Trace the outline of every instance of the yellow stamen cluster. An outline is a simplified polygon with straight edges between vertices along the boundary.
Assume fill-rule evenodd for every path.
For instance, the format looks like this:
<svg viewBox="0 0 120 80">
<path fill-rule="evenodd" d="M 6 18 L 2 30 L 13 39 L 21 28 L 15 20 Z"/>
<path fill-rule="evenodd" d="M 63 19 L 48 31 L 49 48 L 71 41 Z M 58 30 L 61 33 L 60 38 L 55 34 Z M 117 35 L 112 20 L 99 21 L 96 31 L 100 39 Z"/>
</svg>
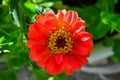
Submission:
<svg viewBox="0 0 120 80">
<path fill-rule="evenodd" d="M 70 51 L 71 51 L 71 50 L 73 43 L 72 38 L 71 40 L 70 34 L 61 29 L 60 29 L 56 31 L 52 34 L 51 34 L 49 39 L 48 46 L 54 54 L 62 53 L 66 53 Z"/>
</svg>

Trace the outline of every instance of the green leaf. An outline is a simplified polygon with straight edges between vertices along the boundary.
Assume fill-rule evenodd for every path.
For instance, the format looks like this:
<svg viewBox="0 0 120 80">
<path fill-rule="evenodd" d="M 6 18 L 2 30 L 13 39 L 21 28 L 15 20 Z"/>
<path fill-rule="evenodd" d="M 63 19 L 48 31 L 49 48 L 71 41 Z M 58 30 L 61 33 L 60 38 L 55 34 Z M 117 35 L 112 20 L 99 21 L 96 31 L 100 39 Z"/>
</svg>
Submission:
<svg viewBox="0 0 120 80">
<path fill-rule="evenodd" d="M 18 27 L 22 27 L 23 31 L 24 29 L 25 24 L 24 20 L 25 22 L 24 18 L 24 14 L 22 10 L 22 6 L 23 6 L 22 0 L 11 0 L 10 3 L 10 12 L 13 19 L 15 25 L 16 24 Z"/>
<path fill-rule="evenodd" d="M 44 14 L 50 10 L 52 10 L 48 7 L 38 6 L 37 4 L 36 8 L 36 12 L 39 14 Z"/>
<path fill-rule="evenodd" d="M 1 23 L 0 24 L 0 33 L 2 33 L 2 29 L 3 30 L 8 33 L 12 32 L 18 29 L 13 23 L 7 22 L 3 22 Z M 1 35 L 0 34 L 0 36 L 1 36 Z"/>
</svg>

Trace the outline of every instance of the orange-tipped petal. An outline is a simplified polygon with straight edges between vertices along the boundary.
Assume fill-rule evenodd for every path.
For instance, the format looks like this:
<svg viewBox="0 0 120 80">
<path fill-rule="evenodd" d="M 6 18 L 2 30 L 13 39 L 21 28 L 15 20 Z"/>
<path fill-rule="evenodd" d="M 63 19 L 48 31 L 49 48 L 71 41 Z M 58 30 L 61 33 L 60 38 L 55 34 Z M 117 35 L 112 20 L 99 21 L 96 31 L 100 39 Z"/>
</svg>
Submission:
<svg viewBox="0 0 120 80">
<path fill-rule="evenodd" d="M 53 11 L 54 10 L 50 10 L 44 14 L 47 15 L 51 14 L 55 15 Z"/>
<path fill-rule="evenodd" d="M 75 25 L 74 23 L 70 29 L 70 33 L 73 34 L 74 33 L 78 33 L 82 31 L 86 31 L 85 30 L 86 23 L 83 21 L 79 21 L 81 22 L 76 22 Z"/>
<path fill-rule="evenodd" d="M 92 34 L 91 34 L 87 32 L 82 32 L 78 34 L 78 38 L 79 37 L 81 41 L 86 41 L 90 39 L 92 39 Z"/>
<path fill-rule="evenodd" d="M 77 44 L 80 44 L 78 45 L 83 46 L 87 48 L 92 48 L 93 47 L 93 43 L 92 36 L 90 33 L 86 32 L 82 32 L 80 33 L 75 36 L 76 40 L 75 40 Z"/>
<path fill-rule="evenodd" d="M 58 10 L 58 11 L 57 15 L 56 15 L 59 21 L 62 22 L 63 22 L 63 19 L 66 13 L 66 10 Z"/>
<path fill-rule="evenodd" d="M 68 25 L 69 26 L 76 22 L 78 19 L 78 14 L 76 12 L 72 11 L 68 11 L 65 16 L 64 19 L 64 20 Z"/>
</svg>

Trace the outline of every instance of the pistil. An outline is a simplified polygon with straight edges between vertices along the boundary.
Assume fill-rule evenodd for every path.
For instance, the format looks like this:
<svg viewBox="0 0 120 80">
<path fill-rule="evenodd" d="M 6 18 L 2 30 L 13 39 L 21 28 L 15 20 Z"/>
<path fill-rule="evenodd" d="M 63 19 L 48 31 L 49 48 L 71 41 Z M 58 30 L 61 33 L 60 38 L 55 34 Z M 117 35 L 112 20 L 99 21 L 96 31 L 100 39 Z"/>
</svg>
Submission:
<svg viewBox="0 0 120 80">
<path fill-rule="evenodd" d="M 71 51 L 71 50 L 73 43 L 73 42 L 69 33 L 68 33 L 62 29 L 60 29 L 51 34 L 49 38 L 48 47 L 51 49 L 52 53 L 56 54 L 63 53 L 65 54 L 66 53 L 70 51 Z"/>
</svg>

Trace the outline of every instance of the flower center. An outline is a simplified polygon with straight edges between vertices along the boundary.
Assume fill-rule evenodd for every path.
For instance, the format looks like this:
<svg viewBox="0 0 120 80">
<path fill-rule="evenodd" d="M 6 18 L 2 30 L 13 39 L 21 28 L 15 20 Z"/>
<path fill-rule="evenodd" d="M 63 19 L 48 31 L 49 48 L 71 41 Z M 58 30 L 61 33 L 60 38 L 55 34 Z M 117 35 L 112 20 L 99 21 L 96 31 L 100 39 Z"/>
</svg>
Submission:
<svg viewBox="0 0 120 80">
<path fill-rule="evenodd" d="M 70 51 L 71 51 L 71 50 L 73 43 L 72 38 L 71 40 L 70 34 L 61 29 L 60 29 L 56 31 L 52 34 L 51 34 L 49 39 L 48 46 L 52 51 L 52 52 L 56 54 L 61 53 L 66 53 Z"/>
</svg>

